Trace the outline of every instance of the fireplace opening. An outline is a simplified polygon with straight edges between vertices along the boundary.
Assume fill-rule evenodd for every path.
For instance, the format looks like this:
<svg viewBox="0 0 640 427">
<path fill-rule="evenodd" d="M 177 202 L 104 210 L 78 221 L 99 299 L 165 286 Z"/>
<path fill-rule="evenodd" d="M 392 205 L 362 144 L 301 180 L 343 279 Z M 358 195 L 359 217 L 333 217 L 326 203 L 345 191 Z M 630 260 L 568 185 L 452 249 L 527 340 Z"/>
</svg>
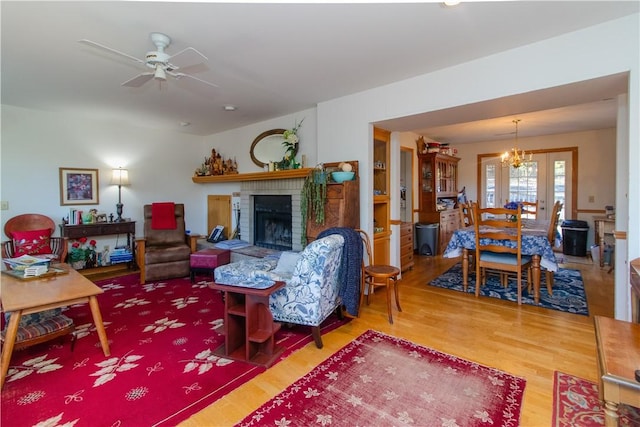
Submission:
<svg viewBox="0 0 640 427">
<path fill-rule="evenodd" d="M 277 250 L 292 250 L 292 204 L 290 195 L 256 195 L 254 198 L 254 245 Z"/>
</svg>

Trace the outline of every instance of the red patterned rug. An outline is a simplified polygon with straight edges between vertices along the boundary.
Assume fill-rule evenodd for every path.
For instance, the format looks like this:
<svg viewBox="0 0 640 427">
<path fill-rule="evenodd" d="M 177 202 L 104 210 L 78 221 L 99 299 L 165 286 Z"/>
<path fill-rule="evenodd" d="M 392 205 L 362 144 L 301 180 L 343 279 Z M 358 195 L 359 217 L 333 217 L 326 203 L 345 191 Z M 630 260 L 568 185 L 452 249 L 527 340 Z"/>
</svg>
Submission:
<svg viewBox="0 0 640 427">
<path fill-rule="evenodd" d="M 257 426 L 332 425 L 355 426 L 359 425 L 380 426 L 388 425 L 453 426 L 518 426 L 526 380 L 507 373 L 412 343 L 406 340 L 369 330 L 340 350 L 240 422 L 238 426 Z"/>
<path fill-rule="evenodd" d="M 225 340 L 215 329 L 222 324 L 223 303 L 221 294 L 208 288 L 206 280 L 191 284 L 188 278 L 142 284 L 138 283 L 138 274 L 96 283 L 106 291 L 98 297 L 111 349 L 110 358 L 103 355 L 87 304 L 75 306 L 64 313 L 75 320 L 77 337 L 74 352 L 70 350 L 69 337 L 64 342 L 52 341 L 14 353 L 1 397 L 1 423 L 2 427 L 19 426 L 133 426 L 176 425 L 266 369 L 217 357 L 211 353 Z M 310 327 L 281 328 L 275 338 L 286 349 L 280 360 L 312 340 Z M 336 328 L 345 322 L 332 315 L 322 327 L 323 333 Z"/>
<path fill-rule="evenodd" d="M 552 427 L 597 427 L 605 425 L 604 411 L 598 396 L 598 388 L 597 384 L 584 379 L 556 371 L 554 377 L 554 402 Z M 619 405 L 619 426 L 640 426 L 640 409 L 625 405 Z"/>
</svg>

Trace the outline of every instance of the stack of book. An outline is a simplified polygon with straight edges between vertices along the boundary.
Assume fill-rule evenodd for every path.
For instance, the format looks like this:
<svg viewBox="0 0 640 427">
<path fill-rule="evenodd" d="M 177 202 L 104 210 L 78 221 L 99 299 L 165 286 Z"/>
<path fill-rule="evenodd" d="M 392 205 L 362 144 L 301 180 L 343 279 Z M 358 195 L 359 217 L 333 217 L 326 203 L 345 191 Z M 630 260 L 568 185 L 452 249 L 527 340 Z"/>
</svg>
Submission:
<svg viewBox="0 0 640 427">
<path fill-rule="evenodd" d="M 127 262 L 131 262 L 133 260 L 133 256 L 131 252 L 128 248 L 116 248 L 110 255 L 110 260 L 111 264 L 115 264 Z"/>
<path fill-rule="evenodd" d="M 48 270 L 48 266 L 46 265 L 36 265 L 38 266 L 33 266 L 25 268 L 24 273 L 24 277 L 32 277 L 39 276 L 47 272 Z"/>
</svg>

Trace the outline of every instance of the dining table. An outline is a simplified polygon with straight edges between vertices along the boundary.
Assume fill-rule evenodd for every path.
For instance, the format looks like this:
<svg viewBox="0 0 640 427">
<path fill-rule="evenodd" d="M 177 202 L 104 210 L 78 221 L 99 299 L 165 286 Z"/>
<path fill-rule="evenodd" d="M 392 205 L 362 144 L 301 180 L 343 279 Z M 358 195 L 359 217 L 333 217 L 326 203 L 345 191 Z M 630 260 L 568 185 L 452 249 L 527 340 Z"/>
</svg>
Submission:
<svg viewBox="0 0 640 427">
<path fill-rule="evenodd" d="M 541 268 L 554 272 L 558 270 L 558 264 L 552 247 L 548 239 L 548 233 L 549 221 L 544 220 L 522 219 L 522 254 L 532 256 L 532 274 L 535 302 L 539 304 L 540 294 L 540 286 Z M 468 283 L 469 251 L 475 251 L 476 247 L 475 236 L 475 227 L 471 225 L 454 231 L 443 254 L 443 258 L 454 258 L 462 256 L 463 274 L 463 285 L 466 290 Z M 492 244 L 515 247 L 515 242 L 511 240 L 492 240 Z M 514 228 L 502 228 L 495 231 L 511 233 L 517 233 Z"/>
</svg>

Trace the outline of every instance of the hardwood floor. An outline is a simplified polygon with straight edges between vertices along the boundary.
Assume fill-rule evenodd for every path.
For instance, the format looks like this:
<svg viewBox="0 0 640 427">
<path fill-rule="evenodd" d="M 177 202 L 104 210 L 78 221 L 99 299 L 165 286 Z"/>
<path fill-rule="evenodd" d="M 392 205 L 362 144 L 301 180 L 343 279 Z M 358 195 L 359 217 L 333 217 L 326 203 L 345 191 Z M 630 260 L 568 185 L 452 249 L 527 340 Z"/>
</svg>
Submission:
<svg viewBox="0 0 640 427">
<path fill-rule="evenodd" d="M 182 427 L 205 426 L 229 426 L 236 423 L 366 330 L 373 329 L 482 364 L 500 369 L 527 379 L 521 418 L 521 426 L 550 426 L 552 414 L 553 373 L 558 370 L 596 382 L 596 349 L 592 315 L 613 316 L 613 275 L 595 265 L 567 264 L 562 266 L 581 270 L 589 304 L 590 317 L 559 312 L 536 307 L 516 304 L 432 287 L 426 284 L 453 265 L 458 260 L 416 256 L 415 267 L 404 274 L 399 286 L 403 313 L 394 312 L 394 325 L 387 322 L 386 303 L 383 292 L 373 295 L 370 306 L 363 305 L 361 316 L 342 327 L 323 336 L 324 348 L 319 350 L 311 343 L 182 423 Z"/>
</svg>

